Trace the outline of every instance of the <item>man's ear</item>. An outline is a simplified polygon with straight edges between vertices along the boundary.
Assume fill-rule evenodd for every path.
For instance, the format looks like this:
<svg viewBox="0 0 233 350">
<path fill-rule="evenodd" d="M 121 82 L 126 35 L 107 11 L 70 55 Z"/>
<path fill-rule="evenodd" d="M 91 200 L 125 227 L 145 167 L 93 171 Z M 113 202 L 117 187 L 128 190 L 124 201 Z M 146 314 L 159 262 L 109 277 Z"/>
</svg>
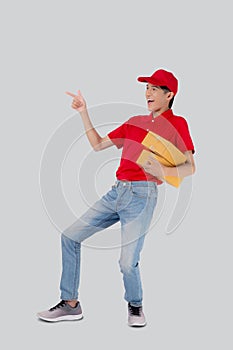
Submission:
<svg viewBox="0 0 233 350">
<path fill-rule="evenodd" d="M 170 101 L 174 96 L 174 93 L 172 92 L 168 92 L 166 97 L 168 97 L 166 98 Z"/>
</svg>

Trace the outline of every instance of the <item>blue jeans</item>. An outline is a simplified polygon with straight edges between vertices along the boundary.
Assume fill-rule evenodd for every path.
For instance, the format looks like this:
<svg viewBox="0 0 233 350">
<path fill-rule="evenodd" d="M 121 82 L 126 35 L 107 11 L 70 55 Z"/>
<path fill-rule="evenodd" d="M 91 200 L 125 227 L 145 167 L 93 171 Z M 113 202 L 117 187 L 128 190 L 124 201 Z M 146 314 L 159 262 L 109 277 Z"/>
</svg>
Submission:
<svg viewBox="0 0 233 350">
<path fill-rule="evenodd" d="M 78 292 L 80 276 L 80 262 L 81 242 L 96 233 L 120 221 L 121 223 L 121 251 L 119 263 L 123 278 L 125 290 L 125 300 L 135 306 L 142 306 L 142 289 L 139 266 L 140 253 L 142 249 L 146 233 L 148 232 L 157 200 L 158 191 L 156 182 L 138 181 L 128 181 L 116 180 L 109 191 L 97 201 L 76 221 L 63 232 L 61 236 L 62 256 L 62 273 L 60 285 L 61 293 L 61 299 L 66 300 L 78 299 Z"/>
</svg>

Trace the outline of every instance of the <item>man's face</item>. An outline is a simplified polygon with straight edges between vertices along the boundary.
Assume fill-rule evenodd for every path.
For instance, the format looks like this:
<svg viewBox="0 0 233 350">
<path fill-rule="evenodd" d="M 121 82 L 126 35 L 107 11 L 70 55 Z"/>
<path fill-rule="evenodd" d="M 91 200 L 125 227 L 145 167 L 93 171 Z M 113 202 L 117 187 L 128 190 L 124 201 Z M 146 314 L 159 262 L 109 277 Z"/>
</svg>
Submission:
<svg viewBox="0 0 233 350">
<path fill-rule="evenodd" d="M 146 92 L 145 94 L 147 101 L 148 110 L 154 112 L 156 112 L 162 109 L 164 109 L 168 108 L 170 97 L 169 99 L 169 94 L 171 93 L 165 93 L 161 88 L 148 83 L 146 86 Z"/>
</svg>

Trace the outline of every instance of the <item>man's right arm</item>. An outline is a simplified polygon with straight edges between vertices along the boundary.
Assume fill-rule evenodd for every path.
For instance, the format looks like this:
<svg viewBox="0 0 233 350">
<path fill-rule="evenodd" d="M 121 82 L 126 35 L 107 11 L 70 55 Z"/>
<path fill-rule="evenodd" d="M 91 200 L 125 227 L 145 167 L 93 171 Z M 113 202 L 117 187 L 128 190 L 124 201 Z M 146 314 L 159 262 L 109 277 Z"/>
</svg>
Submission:
<svg viewBox="0 0 233 350">
<path fill-rule="evenodd" d="M 80 113 L 82 119 L 86 134 L 90 143 L 92 147 L 95 151 L 99 151 L 114 145 L 114 144 L 110 139 L 108 136 L 103 137 L 103 138 L 98 134 L 93 125 L 91 121 L 87 110 L 86 103 L 80 91 L 79 89 L 77 95 L 69 92 L 66 92 L 66 94 L 72 97 L 73 97 L 72 108 L 76 110 Z"/>
<path fill-rule="evenodd" d="M 89 117 L 89 115 L 87 109 L 84 110 L 80 112 L 80 113 L 88 139 L 91 145 L 95 151 L 100 151 L 109 147 L 113 146 L 114 144 L 108 136 L 102 137 L 98 134 L 93 125 Z"/>
</svg>

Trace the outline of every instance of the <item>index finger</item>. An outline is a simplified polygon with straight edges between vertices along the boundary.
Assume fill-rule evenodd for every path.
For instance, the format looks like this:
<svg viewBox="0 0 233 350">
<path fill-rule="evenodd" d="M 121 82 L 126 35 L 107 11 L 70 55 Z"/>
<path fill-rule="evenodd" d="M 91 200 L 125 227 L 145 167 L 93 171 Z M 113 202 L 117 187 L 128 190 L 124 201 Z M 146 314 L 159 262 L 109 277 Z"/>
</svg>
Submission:
<svg viewBox="0 0 233 350">
<path fill-rule="evenodd" d="M 70 92 L 65 92 L 66 94 L 74 98 L 76 97 L 76 95 Z"/>
</svg>

